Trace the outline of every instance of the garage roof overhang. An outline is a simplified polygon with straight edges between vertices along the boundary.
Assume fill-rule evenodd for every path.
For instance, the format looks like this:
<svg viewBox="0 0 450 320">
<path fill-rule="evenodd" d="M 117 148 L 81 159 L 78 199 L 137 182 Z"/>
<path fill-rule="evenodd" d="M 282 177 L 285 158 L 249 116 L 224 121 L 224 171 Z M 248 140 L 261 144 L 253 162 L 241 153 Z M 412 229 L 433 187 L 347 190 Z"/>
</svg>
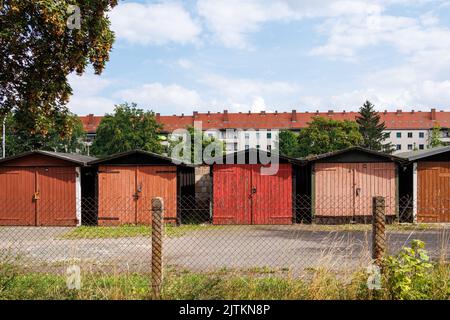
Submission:
<svg viewBox="0 0 450 320">
<path fill-rule="evenodd" d="M 41 150 L 34 150 L 36 151 L 31 151 L 12 156 L 0 159 L 0 165 L 5 165 L 12 164 L 21 160 L 35 156 L 40 156 L 47 157 L 50 159 L 62 160 L 61 164 L 65 162 L 65 163 L 74 165 L 79 166 L 87 166 L 89 162 L 94 160 L 97 158 L 78 154 L 64 153 L 47 151 Z M 51 161 L 49 163 L 51 166 Z"/>
<path fill-rule="evenodd" d="M 194 165 L 183 163 L 174 159 L 154 153 L 146 151 L 140 150 L 133 150 L 129 151 L 118 153 L 95 160 L 90 162 L 89 165 L 171 165 L 185 167 L 194 167 Z"/>
<path fill-rule="evenodd" d="M 423 150 L 408 152 L 398 154 L 398 157 L 402 158 L 410 162 L 418 161 L 423 160 L 432 160 L 434 159 L 438 161 L 450 161 L 450 146 L 445 146 L 443 147 L 439 147 Z"/>
<path fill-rule="evenodd" d="M 270 152 L 259 149 L 251 148 L 253 149 L 249 149 L 226 154 L 222 156 L 215 157 L 204 163 L 208 165 L 219 164 L 266 164 L 273 163 L 276 161 L 279 163 L 290 163 L 296 165 L 302 165 L 306 163 L 303 160 L 281 155 L 275 152 Z M 267 163 L 268 159 L 271 162 Z"/>
<path fill-rule="evenodd" d="M 407 163 L 405 159 L 389 154 L 368 149 L 360 147 L 352 147 L 345 149 L 331 152 L 318 155 L 310 156 L 301 159 L 304 161 L 309 162 L 319 162 L 342 163 L 348 163 L 371 162 L 395 162 L 403 165 Z"/>
</svg>

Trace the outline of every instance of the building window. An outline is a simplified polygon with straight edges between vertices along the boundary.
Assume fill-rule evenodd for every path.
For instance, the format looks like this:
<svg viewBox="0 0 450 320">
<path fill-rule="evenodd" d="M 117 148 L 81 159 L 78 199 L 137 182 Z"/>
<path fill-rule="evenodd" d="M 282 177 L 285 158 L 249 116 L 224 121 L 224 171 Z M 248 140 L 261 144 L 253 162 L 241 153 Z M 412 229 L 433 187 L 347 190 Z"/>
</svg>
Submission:
<svg viewBox="0 0 450 320">
<path fill-rule="evenodd" d="M 402 137 L 402 133 L 401 132 L 397 132 L 396 135 L 397 138 L 401 138 Z"/>
<path fill-rule="evenodd" d="M 245 139 L 248 140 L 250 136 L 250 134 L 249 133 L 245 133 Z"/>
<path fill-rule="evenodd" d="M 401 144 L 397 144 L 396 146 L 396 150 L 401 150 Z"/>
<path fill-rule="evenodd" d="M 260 149 L 260 145 L 256 145 L 256 149 Z"/>
<path fill-rule="evenodd" d="M 386 137 L 389 138 L 391 137 L 391 132 L 386 132 Z"/>
<path fill-rule="evenodd" d="M 409 149 L 407 150 L 413 150 L 413 145 L 412 144 L 408 144 L 407 148 Z"/>
<path fill-rule="evenodd" d="M 237 151 L 238 149 L 238 144 L 236 143 L 234 143 L 234 151 Z"/>
<path fill-rule="evenodd" d="M 269 151 L 270 153 L 271 149 L 271 145 L 267 145 L 267 151 Z"/>
<path fill-rule="evenodd" d="M 269 133 L 268 131 L 267 135 L 267 139 L 271 139 L 272 136 L 270 131 Z"/>
<path fill-rule="evenodd" d="M 424 132 L 419 132 L 419 138 L 424 138 L 425 136 Z"/>
<path fill-rule="evenodd" d="M 248 150 L 249 149 L 249 145 L 247 145 L 249 144 L 245 145 L 245 150 Z"/>
<path fill-rule="evenodd" d="M 256 139 L 259 139 L 260 138 L 260 134 L 258 131 L 256 134 Z"/>
<path fill-rule="evenodd" d="M 424 144 L 419 144 L 419 150 L 424 150 Z"/>
<path fill-rule="evenodd" d="M 413 133 L 412 132 L 408 132 L 407 136 L 409 137 L 407 138 L 413 138 Z"/>
<path fill-rule="evenodd" d="M 208 133 L 208 137 L 212 138 L 213 136 L 213 134 L 212 133 Z"/>
</svg>

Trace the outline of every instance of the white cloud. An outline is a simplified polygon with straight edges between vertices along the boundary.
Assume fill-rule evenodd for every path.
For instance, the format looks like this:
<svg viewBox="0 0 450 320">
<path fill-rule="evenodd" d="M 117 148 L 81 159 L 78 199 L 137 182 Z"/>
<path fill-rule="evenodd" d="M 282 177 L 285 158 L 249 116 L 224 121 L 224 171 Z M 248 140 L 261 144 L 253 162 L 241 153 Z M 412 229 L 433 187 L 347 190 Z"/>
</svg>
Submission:
<svg viewBox="0 0 450 320">
<path fill-rule="evenodd" d="M 147 108 L 163 112 L 168 109 L 175 112 L 182 112 L 186 110 L 192 110 L 192 108 L 202 104 L 202 100 L 196 91 L 188 89 L 176 84 L 166 85 L 159 83 L 149 83 L 138 87 L 119 91 L 116 96 L 126 101 L 138 103 L 142 108 Z"/>
<path fill-rule="evenodd" d="M 257 111 L 266 110 L 266 101 L 273 104 L 283 105 L 285 103 L 295 101 L 300 89 L 297 84 L 280 81 L 269 81 L 241 78 L 231 78 L 213 74 L 208 74 L 200 77 L 199 82 L 206 87 L 208 94 L 212 98 L 208 100 L 210 106 L 222 108 L 230 108 L 234 111 L 246 111 L 250 110 Z"/>
<path fill-rule="evenodd" d="M 100 77 L 91 73 L 87 73 L 82 76 L 78 76 L 72 73 L 68 78 L 73 91 L 73 95 L 70 99 L 68 106 L 71 111 L 77 114 L 82 115 L 93 113 L 99 115 L 113 111 L 115 102 L 112 99 L 102 96 L 102 91 L 111 85 L 111 81 Z"/>
<path fill-rule="evenodd" d="M 112 30 L 114 30 L 118 38 L 126 40 L 131 43 L 135 43 L 145 45 L 150 44 L 163 45 L 169 43 L 179 43 L 183 44 L 196 42 L 201 31 L 202 30 L 180 3 L 175 3 L 140 4 L 131 2 L 118 5 L 110 14 L 112 25 Z"/>
</svg>

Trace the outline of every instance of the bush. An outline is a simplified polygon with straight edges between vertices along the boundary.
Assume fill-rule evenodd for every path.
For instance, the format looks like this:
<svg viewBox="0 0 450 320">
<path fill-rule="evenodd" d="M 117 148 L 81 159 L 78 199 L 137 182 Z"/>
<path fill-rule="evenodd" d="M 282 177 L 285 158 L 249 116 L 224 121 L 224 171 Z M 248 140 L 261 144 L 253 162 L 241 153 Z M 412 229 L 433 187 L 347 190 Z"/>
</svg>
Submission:
<svg viewBox="0 0 450 320">
<path fill-rule="evenodd" d="M 433 272 L 434 267 L 430 260 L 427 252 L 424 248 L 425 246 L 424 242 L 417 240 L 413 240 L 410 248 L 405 246 L 397 256 L 390 256 L 385 259 L 384 264 L 385 285 L 389 293 L 391 299 L 404 299 L 411 300 L 431 298 L 431 290 L 433 286 Z"/>
</svg>

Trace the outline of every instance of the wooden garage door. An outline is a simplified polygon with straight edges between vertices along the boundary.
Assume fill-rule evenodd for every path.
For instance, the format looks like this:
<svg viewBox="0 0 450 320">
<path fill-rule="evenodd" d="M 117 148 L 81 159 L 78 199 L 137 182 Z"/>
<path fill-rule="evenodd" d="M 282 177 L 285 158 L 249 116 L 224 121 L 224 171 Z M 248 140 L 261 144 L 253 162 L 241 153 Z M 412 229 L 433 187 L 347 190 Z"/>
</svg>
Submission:
<svg viewBox="0 0 450 320">
<path fill-rule="evenodd" d="M 214 165 L 213 172 L 213 224 L 251 224 L 252 220 L 251 213 L 251 181 L 252 171 L 245 165 Z"/>
<path fill-rule="evenodd" d="M 261 175 L 261 169 L 262 165 L 255 164 L 253 165 L 214 165 L 213 190 L 214 195 L 213 220 L 213 224 L 292 224 L 293 217 L 292 202 L 292 168 L 290 164 L 279 164 L 279 171 L 274 175 Z"/>
<path fill-rule="evenodd" d="M 32 226 L 36 224 L 36 211 L 35 204 L 33 200 L 33 196 L 35 191 L 35 173 L 33 169 L 17 168 L 10 168 L 2 167 L 0 171 L 0 225 Z"/>
<path fill-rule="evenodd" d="M 162 197 L 164 201 L 165 213 L 165 220 L 176 220 L 177 214 L 177 172 L 176 167 L 172 166 L 100 166 L 99 171 L 99 215 L 98 219 L 100 225 L 135 224 L 151 224 L 151 199 L 154 197 Z"/>
<path fill-rule="evenodd" d="M 261 172 L 262 165 L 252 165 L 252 186 L 253 190 L 252 199 L 252 224 L 292 224 L 293 220 L 292 199 L 292 168 L 290 164 L 279 164 L 279 168 L 277 174 L 273 175 L 262 175 Z"/>
<path fill-rule="evenodd" d="M 142 166 L 137 168 L 137 191 L 139 195 L 137 202 L 137 222 L 141 224 L 151 224 L 151 199 L 154 197 L 162 197 L 164 201 L 164 220 L 169 221 L 176 222 L 177 214 L 177 169 L 173 166 Z"/>
<path fill-rule="evenodd" d="M 37 211 L 37 225 L 44 226 L 73 226 L 77 225 L 76 206 L 76 171 L 74 167 L 51 167 L 49 168 L 38 168 L 36 171 L 36 189 L 39 195 L 39 200 L 36 201 Z"/>
<path fill-rule="evenodd" d="M 450 222 L 450 162 L 418 162 L 418 184 L 417 217 L 419 222 Z"/>
<path fill-rule="evenodd" d="M 396 211 L 396 188 L 395 167 L 395 163 L 317 163 L 315 166 L 315 215 L 329 217 L 345 217 L 372 216 L 372 199 L 376 196 L 381 196 L 386 198 L 386 215 L 395 215 Z"/>
<path fill-rule="evenodd" d="M 99 225 L 106 225 L 131 224 L 136 223 L 136 206 L 134 197 L 136 192 L 136 168 L 128 166 L 100 166 L 98 176 L 98 221 Z"/>
</svg>

